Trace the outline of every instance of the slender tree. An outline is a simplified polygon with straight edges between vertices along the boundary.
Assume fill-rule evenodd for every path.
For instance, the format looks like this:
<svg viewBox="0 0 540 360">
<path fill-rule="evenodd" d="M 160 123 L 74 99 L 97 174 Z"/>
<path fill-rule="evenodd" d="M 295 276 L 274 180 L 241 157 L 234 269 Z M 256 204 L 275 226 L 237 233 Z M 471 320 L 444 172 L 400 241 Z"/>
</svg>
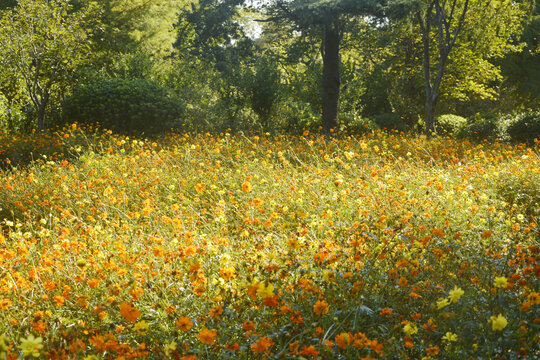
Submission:
<svg viewBox="0 0 540 360">
<path fill-rule="evenodd" d="M 390 2 L 391 13 L 398 16 L 412 15 L 419 25 L 423 44 L 423 67 L 425 90 L 425 133 L 430 136 L 435 132 L 435 110 L 440 97 L 440 86 L 448 64 L 450 54 L 456 43 L 467 17 L 470 0 L 395 0 Z M 436 45 L 437 61 L 434 67 L 433 55 L 433 41 Z"/>
</svg>

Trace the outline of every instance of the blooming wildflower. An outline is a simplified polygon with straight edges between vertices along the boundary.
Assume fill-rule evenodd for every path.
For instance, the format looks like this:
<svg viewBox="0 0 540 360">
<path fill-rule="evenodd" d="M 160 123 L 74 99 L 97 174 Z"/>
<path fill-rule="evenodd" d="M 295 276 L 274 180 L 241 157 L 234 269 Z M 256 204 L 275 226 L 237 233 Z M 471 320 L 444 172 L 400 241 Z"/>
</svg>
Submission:
<svg viewBox="0 0 540 360">
<path fill-rule="evenodd" d="M 242 190 L 247 193 L 247 192 L 251 192 L 252 188 L 252 186 L 250 182 L 247 181 L 242 184 Z"/>
<path fill-rule="evenodd" d="M 310 346 L 304 346 L 300 352 L 299 351 L 299 355 L 306 356 L 311 356 L 316 357 L 318 356 L 320 352 L 316 350 L 314 346 L 312 345 Z"/>
<path fill-rule="evenodd" d="M 449 294 L 449 298 L 450 302 L 454 303 L 457 302 L 464 293 L 464 291 L 460 288 L 456 286 L 455 286 L 453 290 L 450 290 Z"/>
<path fill-rule="evenodd" d="M 458 335 L 451 332 L 447 332 L 442 338 L 444 340 L 449 341 L 447 342 L 452 342 L 457 341 Z"/>
<path fill-rule="evenodd" d="M 261 353 L 265 353 L 271 346 L 275 344 L 272 340 L 271 338 L 265 337 L 261 337 L 256 343 L 251 345 L 251 350 L 255 353 L 259 354 Z"/>
<path fill-rule="evenodd" d="M 35 338 L 33 335 L 29 335 L 27 339 L 21 339 L 21 343 L 19 347 L 23 353 L 23 356 L 30 356 L 36 357 L 36 358 L 40 356 L 40 351 L 43 347 L 42 342 L 42 338 L 40 337 Z"/>
<path fill-rule="evenodd" d="M 172 341 L 164 345 L 164 351 L 166 355 L 167 356 L 171 356 L 172 352 L 174 352 L 177 348 L 177 343 L 174 341 Z"/>
<path fill-rule="evenodd" d="M 497 288 L 506 288 L 508 284 L 508 281 L 506 277 L 502 276 L 500 277 L 496 277 L 494 281 L 494 286 Z"/>
<path fill-rule="evenodd" d="M 335 279 L 335 275 L 333 271 L 329 270 L 325 270 L 323 273 L 323 280 L 329 282 Z"/>
<path fill-rule="evenodd" d="M 417 333 L 418 331 L 417 327 L 414 325 L 410 325 L 412 324 L 408 323 L 404 326 L 403 331 L 409 336 L 410 336 Z"/>
<path fill-rule="evenodd" d="M 120 304 L 120 314 L 124 317 L 126 321 L 134 322 L 140 317 L 141 313 L 130 304 L 124 302 Z"/>
<path fill-rule="evenodd" d="M 259 288 L 257 290 L 257 295 L 261 297 L 262 298 L 266 298 L 271 297 L 274 295 L 273 292 L 274 288 L 272 284 L 269 284 L 265 286 L 264 283 L 260 283 L 259 286 Z"/>
<path fill-rule="evenodd" d="M 198 183 L 195 185 L 195 189 L 199 194 L 203 192 L 206 185 L 202 183 Z"/>
<path fill-rule="evenodd" d="M 384 315 L 390 315 L 392 314 L 392 310 L 389 308 L 384 308 L 380 311 L 379 315 L 383 316 Z"/>
<path fill-rule="evenodd" d="M 344 349 L 351 343 L 352 339 L 352 338 L 351 334 L 347 333 L 341 333 L 336 336 L 335 341 L 339 348 Z"/>
<path fill-rule="evenodd" d="M 148 331 L 149 327 L 148 323 L 144 320 L 143 320 L 136 323 L 133 329 L 135 331 L 140 335 L 142 335 L 146 333 Z"/>
<path fill-rule="evenodd" d="M 507 320 L 505 317 L 500 314 L 496 317 L 497 316 L 491 316 L 490 320 L 492 325 L 492 330 L 495 331 L 502 331 L 507 325 Z"/>
<path fill-rule="evenodd" d="M 528 296 L 528 301 L 533 305 L 539 305 L 540 303 L 540 294 L 537 292 L 531 292 Z"/>
<path fill-rule="evenodd" d="M 438 355 L 439 351 L 440 351 L 439 347 L 435 345 L 436 346 L 429 346 L 426 350 L 427 355 L 429 356 L 433 356 Z"/>
<path fill-rule="evenodd" d="M 408 285 L 408 281 L 407 278 L 403 277 L 401 277 L 398 283 L 401 287 L 406 287 Z"/>
<path fill-rule="evenodd" d="M 446 298 L 440 298 L 437 302 L 437 309 L 439 310 L 445 307 L 450 304 L 450 300 Z"/>
<path fill-rule="evenodd" d="M 320 315 L 328 313 L 329 309 L 328 308 L 328 304 L 326 301 L 322 300 L 318 300 L 315 304 L 313 308 L 315 314 Z"/>
<path fill-rule="evenodd" d="M 210 330 L 206 328 L 205 328 L 201 330 L 197 336 L 201 343 L 211 345 L 214 343 L 217 336 L 217 331 L 215 330 Z"/>
<path fill-rule="evenodd" d="M 187 331 L 191 329 L 193 327 L 193 323 L 190 318 L 185 316 L 181 316 L 176 322 L 177 327 L 181 330 L 183 331 Z"/>
</svg>

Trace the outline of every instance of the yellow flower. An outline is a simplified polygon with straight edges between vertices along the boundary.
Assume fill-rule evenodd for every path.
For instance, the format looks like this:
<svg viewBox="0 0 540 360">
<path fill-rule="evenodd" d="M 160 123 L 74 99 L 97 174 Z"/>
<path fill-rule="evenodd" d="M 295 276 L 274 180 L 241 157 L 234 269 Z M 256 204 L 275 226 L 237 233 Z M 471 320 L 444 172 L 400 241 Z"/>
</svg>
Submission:
<svg viewBox="0 0 540 360">
<path fill-rule="evenodd" d="M 437 309 L 439 310 L 445 307 L 450 304 L 450 300 L 446 298 L 440 298 L 437 302 Z"/>
<path fill-rule="evenodd" d="M 447 342 L 457 341 L 458 337 L 457 334 L 455 334 L 451 332 L 447 332 L 442 338 L 444 340 L 449 341 Z"/>
<path fill-rule="evenodd" d="M 408 323 L 404 326 L 403 331 L 409 336 L 410 336 L 418 332 L 418 330 L 416 326 L 409 323 Z"/>
<path fill-rule="evenodd" d="M 500 277 L 496 277 L 494 281 L 494 286 L 497 288 L 506 288 L 508 284 L 508 281 L 506 277 L 502 276 Z"/>
<path fill-rule="evenodd" d="M 171 353 L 175 351 L 177 348 L 177 344 L 175 341 L 171 341 L 171 342 L 166 344 L 164 347 L 164 350 L 167 357 L 171 356 Z"/>
<path fill-rule="evenodd" d="M 449 300 L 454 303 L 457 302 L 464 293 L 464 291 L 460 288 L 456 286 L 455 286 L 453 290 L 450 290 L 449 295 Z"/>
<path fill-rule="evenodd" d="M 257 290 L 257 295 L 261 297 L 262 298 L 268 298 L 273 296 L 274 295 L 273 292 L 274 288 L 272 284 L 265 285 L 264 283 L 259 283 L 259 286 Z"/>
<path fill-rule="evenodd" d="M 326 282 L 331 282 L 335 277 L 335 273 L 329 270 L 325 270 L 323 273 L 323 280 L 328 281 Z"/>
<path fill-rule="evenodd" d="M 141 320 L 135 324 L 133 330 L 137 332 L 140 335 L 142 335 L 146 333 L 149 328 L 148 322 L 147 324 L 145 320 Z"/>
<path fill-rule="evenodd" d="M 494 331 L 501 331 L 506 327 L 507 323 L 507 319 L 500 314 L 497 317 L 493 316 L 492 315 L 490 320 L 492 325 L 493 332 Z"/>
<path fill-rule="evenodd" d="M 23 353 L 23 356 L 28 356 L 30 355 L 36 358 L 40 356 L 40 351 L 43 347 L 42 342 L 42 338 L 40 337 L 35 338 L 33 335 L 29 335 L 27 339 L 21 339 L 21 343 L 19 346 Z"/>
</svg>

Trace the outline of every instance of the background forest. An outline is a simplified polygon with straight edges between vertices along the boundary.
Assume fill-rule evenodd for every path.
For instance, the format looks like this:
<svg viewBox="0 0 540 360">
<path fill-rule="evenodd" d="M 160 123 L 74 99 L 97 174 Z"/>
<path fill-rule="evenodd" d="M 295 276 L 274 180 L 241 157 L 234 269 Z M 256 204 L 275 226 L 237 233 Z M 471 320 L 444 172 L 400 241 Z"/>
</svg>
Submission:
<svg viewBox="0 0 540 360">
<path fill-rule="evenodd" d="M 511 136 L 518 140 L 529 140 L 539 133 L 540 69 L 540 5 L 534 0 L 467 0 L 445 1 L 426 0 L 354 1 L 296 0 L 292 1 L 204 0 L 195 1 L 159 0 L 49 0 L 1 0 L 0 5 L 0 116 L 2 129 L 11 133 L 48 128 L 67 122 L 91 123 L 99 121 L 105 127 L 119 130 L 152 132 L 173 128 L 208 130 L 257 129 L 288 131 L 336 127 L 360 132 L 380 128 L 437 132 L 444 135 L 490 138 Z"/>
</svg>

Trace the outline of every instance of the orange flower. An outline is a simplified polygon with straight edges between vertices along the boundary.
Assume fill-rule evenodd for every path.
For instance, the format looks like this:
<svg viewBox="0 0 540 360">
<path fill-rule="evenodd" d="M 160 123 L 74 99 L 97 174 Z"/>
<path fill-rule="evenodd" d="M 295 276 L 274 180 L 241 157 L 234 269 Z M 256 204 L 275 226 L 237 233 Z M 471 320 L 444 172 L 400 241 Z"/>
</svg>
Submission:
<svg viewBox="0 0 540 360">
<path fill-rule="evenodd" d="M 247 193 L 247 192 L 251 192 L 252 190 L 252 186 L 250 182 L 246 181 L 242 184 L 242 190 Z"/>
<path fill-rule="evenodd" d="M 133 322 L 134 323 L 141 315 L 140 311 L 139 311 L 130 304 L 124 302 L 120 304 L 120 313 L 124 318 L 127 321 Z"/>
<path fill-rule="evenodd" d="M 316 357 L 318 356 L 320 352 L 314 349 L 316 348 L 312 345 L 310 346 L 304 346 L 300 352 L 299 355 L 306 356 L 311 356 Z"/>
<path fill-rule="evenodd" d="M 398 285 L 403 286 L 401 287 L 405 287 L 408 285 L 408 281 L 407 278 L 403 277 L 401 277 L 398 283 Z"/>
<path fill-rule="evenodd" d="M 65 298 L 64 297 L 60 295 L 56 295 L 55 297 L 54 295 L 54 299 L 57 305 L 60 306 L 64 305 L 65 301 Z"/>
<path fill-rule="evenodd" d="M 243 325 L 244 332 L 245 331 L 251 331 L 255 330 L 255 323 L 252 321 L 246 320 Z"/>
<path fill-rule="evenodd" d="M 197 183 L 195 186 L 195 191 L 196 189 L 197 193 L 201 194 L 203 192 L 206 185 L 203 183 Z"/>
<path fill-rule="evenodd" d="M 90 288 L 94 288 L 98 286 L 100 281 L 99 279 L 95 279 L 95 278 L 90 280 L 89 279 L 88 284 Z"/>
<path fill-rule="evenodd" d="M 392 314 L 392 310 L 389 308 L 384 308 L 380 311 L 379 315 L 383 316 L 384 315 L 390 315 Z"/>
<path fill-rule="evenodd" d="M 183 331 L 187 331 L 191 329 L 193 327 L 193 323 L 190 318 L 185 316 L 181 316 L 176 322 L 177 327 L 181 330 Z"/>
<path fill-rule="evenodd" d="M 313 311 L 316 313 L 314 314 L 320 315 L 328 313 L 329 310 L 327 301 L 322 300 L 318 300 L 315 304 L 313 308 Z"/>
<path fill-rule="evenodd" d="M 205 328 L 201 330 L 197 336 L 197 337 L 201 343 L 210 345 L 214 344 L 215 340 L 217 337 L 217 331 L 215 330 L 210 330 L 206 328 Z"/>
<path fill-rule="evenodd" d="M 352 335 L 349 333 L 341 333 L 337 335 L 335 339 L 335 342 L 339 348 L 344 349 L 351 343 L 352 339 Z"/>
<path fill-rule="evenodd" d="M 251 349 L 255 354 L 263 353 L 267 352 L 270 347 L 275 344 L 272 340 L 271 338 L 265 337 L 261 337 L 256 343 L 251 345 Z"/>
<path fill-rule="evenodd" d="M 222 313 L 223 313 L 223 309 L 221 305 L 218 304 L 218 305 L 210 310 L 209 316 L 212 318 L 214 318 L 218 316 Z"/>
</svg>

